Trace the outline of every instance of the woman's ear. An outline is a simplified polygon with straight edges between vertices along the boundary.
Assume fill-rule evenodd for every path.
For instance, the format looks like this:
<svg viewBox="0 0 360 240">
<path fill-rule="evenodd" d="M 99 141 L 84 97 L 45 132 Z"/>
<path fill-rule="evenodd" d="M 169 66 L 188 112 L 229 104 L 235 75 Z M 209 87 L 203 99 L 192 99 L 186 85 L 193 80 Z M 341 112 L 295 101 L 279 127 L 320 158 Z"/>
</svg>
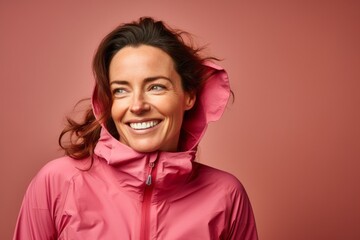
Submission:
<svg viewBox="0 0 360 240">
<path fill-rule="evenodd" d="M 191 93 L 186 93 L 185 96 L 185 110 L 190 110 L 194 105 L 196 101 L 196 94 L 193 92 L 189 92 Z"/>
</svg>

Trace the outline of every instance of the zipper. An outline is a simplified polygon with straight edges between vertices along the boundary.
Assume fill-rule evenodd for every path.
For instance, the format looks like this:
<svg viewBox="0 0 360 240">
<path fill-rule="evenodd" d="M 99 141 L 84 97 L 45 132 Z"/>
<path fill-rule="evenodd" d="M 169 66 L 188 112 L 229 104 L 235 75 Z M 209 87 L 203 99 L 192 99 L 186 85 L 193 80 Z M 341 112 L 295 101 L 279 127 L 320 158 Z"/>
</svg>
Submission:
<svg viewBox="0 0 360 240">
<path fill-rule="evenodd" d="M 155 162 L 149 162 L 149 171 L 148 176 L 146 180 L 146 185 L 149 186 L 152 184 L 152 171 L 155 165 Z"/>
<path fill-rule="evenodd" d="M 149 161 L 148 166 L 148 173 L 147 177 L 145 181 L 145 187 L 143 200 L 142 204 L 141 223 L 141 234 L 140 239 L 142 240 L 146 240 L 150 239 L 150 221 L 151 213 L 150 215 L 152 194 L 154 186 L 154 182 L 156 179 L 156 159 L 153 161 Z"/>
</svg>

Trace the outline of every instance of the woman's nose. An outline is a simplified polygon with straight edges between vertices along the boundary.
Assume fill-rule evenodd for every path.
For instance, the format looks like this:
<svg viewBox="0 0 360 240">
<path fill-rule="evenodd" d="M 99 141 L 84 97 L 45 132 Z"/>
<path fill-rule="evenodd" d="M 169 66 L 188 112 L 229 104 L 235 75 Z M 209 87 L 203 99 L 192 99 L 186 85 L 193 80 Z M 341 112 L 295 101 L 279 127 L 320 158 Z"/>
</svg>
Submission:
<svg viewBox="0 0 360 240">
<path fill-rule="evenodd" d="M 130 108 L 130 111 L 135 114 L 141 114 L 149 110 L 150 110 L 150 104 L 148 103 L 143 95 L 144 94 L 135 94 L 132 100 Z"/>
</svg>

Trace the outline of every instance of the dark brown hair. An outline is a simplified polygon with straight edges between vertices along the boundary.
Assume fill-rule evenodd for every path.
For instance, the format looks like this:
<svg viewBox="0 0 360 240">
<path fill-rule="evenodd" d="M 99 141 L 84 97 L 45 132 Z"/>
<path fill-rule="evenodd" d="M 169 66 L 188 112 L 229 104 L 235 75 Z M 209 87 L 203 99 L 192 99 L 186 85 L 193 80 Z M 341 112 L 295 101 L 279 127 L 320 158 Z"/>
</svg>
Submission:
<svg viewBox="0 0 360 240">
<path fill-rule="evenodd" d="M 205 68 L 202 63 L 206 59 L 199 56 L 200 48 L 192 46 L 191 41 L 187 42 L 184 36 L 191 40 L 188 33 L 179 30 L 175 30 L 167 26 L 161 21 L 157 21 L 151 18 L 148 17 L 144 18 L 140 18 L 139 21 L 123 24 L 117 27 L 102 40 L 95 54 L 93 61 L 93 73 L 95 78 L 96 84 L 93 97 L 99 105 L 98 108 L 101 115 L 95 117 L 91 107 L 88 108 L 82 121 L 78 122 L 70 118 L 67 118 L 67 125 L 61 133 L 59 137 L 59 144 L 66 154 L 76 159 L 82 159 L 93 155 L 94 149 L 100 135 L 101 125 L 102 123 L 114 137 L 120 139 L 111 116 L 112 97 L 109 82 L 109 66 L 112 59 L 119 50 L 126 46 L 131 46 L 136 47 L 142 45 L 147 45 L 159 48 L 168 54 L 173 59 L 177 73 L 181 76 L 182 84 L 184 91 L 196 93 L 201 87 L 205 78 Z M 65 135 L 69 135 L 69 140 L 66 144 L 63 140 Z"/>
</svg>

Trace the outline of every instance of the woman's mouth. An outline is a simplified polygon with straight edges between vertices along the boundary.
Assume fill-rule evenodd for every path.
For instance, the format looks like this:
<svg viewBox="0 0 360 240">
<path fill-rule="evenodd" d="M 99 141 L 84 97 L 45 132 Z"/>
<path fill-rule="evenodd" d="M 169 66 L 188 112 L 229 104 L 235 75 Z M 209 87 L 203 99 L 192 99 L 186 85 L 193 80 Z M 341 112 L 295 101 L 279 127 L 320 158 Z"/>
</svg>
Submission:
<svg viewBox="0 0 360 240">
<path fill-rule="evenodd" d="M 132 129 L 137 130 L 142 130 L 151 128 L 157 125 L 161 121 L 157 120 L 151 120 L 153 121 L 140 122 L 134 123 L 130 123 L 129 125 Z"/>
</svg>

